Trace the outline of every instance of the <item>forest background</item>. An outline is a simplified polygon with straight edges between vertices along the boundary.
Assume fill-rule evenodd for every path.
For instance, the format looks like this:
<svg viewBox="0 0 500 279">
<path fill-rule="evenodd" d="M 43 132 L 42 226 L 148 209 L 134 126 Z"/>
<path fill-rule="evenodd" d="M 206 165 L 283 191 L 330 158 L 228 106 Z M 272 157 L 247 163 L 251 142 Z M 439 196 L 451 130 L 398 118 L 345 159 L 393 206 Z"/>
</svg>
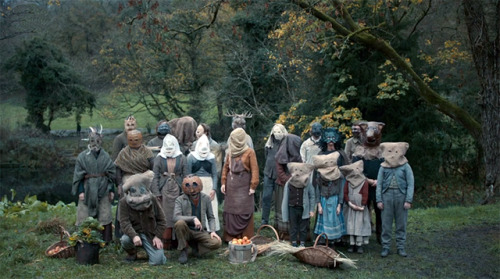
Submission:
<svg viewBox="0 0 500 279">
<path fill-rule="evenodd" d="M 158 120 L 188 115 L 211 126 L 213 139 L 223 143 L 231 131 L 228 112 L 250 112 L 254 117 L 247 119 L 247 132 L 252 136 L 262 169 L 264 143 L 274 123 L 283 123 L 290 132 L 307 139 L 311 122 L 318 121 L 325 127 L 337 127 L 347 139 L 351 136 L 350 123 L 359 119 L 384 122 L 383 141 L 405 141 L 411 145 L 407 155 L 416 177 L 415 206 L 420 207 L 463 205 L 482 202 L 498 189 L 500 166 L 499 45 L 500 1 L 410 0 L 291 1 L 273 0 L 198 1 L 192 0 L 167 1 L 29 0 L 0 0 L 0 93 L 1 103 L 0 154 L 1 172 L 0 197 L 15 187 L 20 199 L 26 194 L 37 194 L 44 199 L 72 201 L 68 194 L 73 164 L 68 158 L 76 155 L 86 147 L 79 138 L 59 139 L 47 131 L 76 129 L 103 124 L 105 128 L 122 129 L 125 116 L 135 114 L 139 127 L 153 132 Z M 105 138 L 105 149 L 110 150 L 113 134 Z"/>
</svg>

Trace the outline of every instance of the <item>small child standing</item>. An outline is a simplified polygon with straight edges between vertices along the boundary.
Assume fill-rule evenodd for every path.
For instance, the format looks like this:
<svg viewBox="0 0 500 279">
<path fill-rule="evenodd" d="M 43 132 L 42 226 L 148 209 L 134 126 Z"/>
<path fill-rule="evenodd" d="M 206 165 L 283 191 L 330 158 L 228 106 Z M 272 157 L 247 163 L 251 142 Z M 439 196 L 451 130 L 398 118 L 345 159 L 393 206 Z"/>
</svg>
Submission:
<svg viewBox="0 0 500 279">
<path fill-rule="evenodd" d="M 406 231 L 408 211 L 411 207 L 413 201 L 414 187 L 414 178 L 412 170 L 405 156 L 406 152 L 409 148 L 409 144 L 405 142 L 387 142 L 380 145 L 384 159 L 379 170 L 377 179 L 376 194 L 377 207 L 381 210 L 382 224 L 382 235 L 381 233 L 382 248 L 381 257 L 386 257 L 389 253 L 391 242 L 393 221 L 395 222 L 396 232 L 396 239 L 397 253 L 403 257 L 408 257 L 405 250 L 406 236 Z"/>
<path fill-rule="evenodd" d="M 312 184 L 312 176 L 313 166 L 305 163 L 288 163 L 287 166 L 291 174 L 291 178 L 286 183 L 284 187 L 284 192 L 282 204 L 282 217 L 284 222 L 289 222 L 290 239 L 292 243 L 292 246 L 297 247 L 297 236 L 299 237 L 300 245 L 299 247 L 305 247 L 305 243 L 307 236 L 307 230 L 309 226 L 309 220 L 314 214 L 315 193 Z"/>
<path fill-rule="evenodd" d="M 352 253 L 356 249 L 357 253 L 361 254 L 364 252 L 363 245 L 368 245 L 371 232 L 370 213 L 367 205 L 368 199 L 368 183 L 366 178 L 363 173 L 363 161 L 361 160 L 352 164 L 340 167 L 340 170 L 346 179 L 346 182 L 344 186 L 344 202 L 348 205 L 344 209 L 344 215 L 346 223 L 346 231 L 349 236 L 349 245 L 348 252 Z"/>
</svg>

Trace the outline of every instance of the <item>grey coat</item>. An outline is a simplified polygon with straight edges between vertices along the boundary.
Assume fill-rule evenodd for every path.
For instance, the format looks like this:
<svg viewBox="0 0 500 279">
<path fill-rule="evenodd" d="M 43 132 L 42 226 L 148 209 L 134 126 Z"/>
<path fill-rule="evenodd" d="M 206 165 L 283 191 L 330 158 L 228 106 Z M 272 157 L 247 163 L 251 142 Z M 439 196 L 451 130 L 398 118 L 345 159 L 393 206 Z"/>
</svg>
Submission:
<svg viewBox="0 0 500 279">
<path fill-rule="evenodd" d="M 175 200 L 174 221 L 183 220 L 189 225 L 194 225 L 194 219 L 195 217 L 192 212 L 192 207 L 190 199 L 186 194 L 183 194 Z M 206 231 L 209 227 L 212 232 L 216 230 L 215 223 L 215 216 L 214 216 L 211 204 L 211 200 L 209 196 L 201 192 L 200 191 L 201 214 L 201 219 L 199 219 L 202 224 L 203 229 Z M 209 224 L 208 228 L 204 220 L 208 220 Z"/>
</svg>

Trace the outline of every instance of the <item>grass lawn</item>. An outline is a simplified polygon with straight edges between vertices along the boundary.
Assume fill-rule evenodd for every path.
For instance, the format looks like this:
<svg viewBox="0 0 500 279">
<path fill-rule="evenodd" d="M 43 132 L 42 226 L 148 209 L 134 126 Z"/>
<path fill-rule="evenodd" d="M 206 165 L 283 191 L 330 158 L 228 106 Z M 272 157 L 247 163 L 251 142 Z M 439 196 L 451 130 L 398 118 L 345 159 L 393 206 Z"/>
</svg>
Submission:
<svg viewBox="0 0 500 279">
<path fill-rule="evenodd" d="M 40 229 L 41 221 L 56 218 L 63 221 L 71 231 L 76 209 L 73 203 L 69 205 L 49 206 L 49 210 L 34 210 L 32 205 L 22 213 L 14 214 L 10 216 L 0 216 L 0 250 L 2 278 L 316 278 L 500 278 L 500 204 L 482 206 L 416 209 L 409 212 L 407 244 L 408 258 L 397 256 L 394 245 L 388 258 L 381 258 L 379 254 L 381 249 L 373 237 L 364 254 L 347 254 L 345 246 L 336 249 L 352 259 L 357 260 L 358 269 L 342 267 L 336 269 L 318 268 L 300 262 L 292 255 L 278 256 L 258 256 L 255 262 L 246 264 L 230 264 L 227 257 L 223 255 L 227 245 L 199 259 L 191 257 L 187 265 L 180 265 L 177 261 L 178 251 L 165 251 L 168 261 L 166 265 L 150 267 L 145 260 L 127 264 L 122 261 L 125 255 L 118 245 L 113 244 L 100 251 L 100 264 L 89 266 L 76 265 L 75 258 L 63 259 L 48 259 L 44 254 L 45 249 L 55 242 L 60 240 L 58 236 Z M 260 214 L 256 212 L 255 223 L 260 225 Z"/>
</svg>

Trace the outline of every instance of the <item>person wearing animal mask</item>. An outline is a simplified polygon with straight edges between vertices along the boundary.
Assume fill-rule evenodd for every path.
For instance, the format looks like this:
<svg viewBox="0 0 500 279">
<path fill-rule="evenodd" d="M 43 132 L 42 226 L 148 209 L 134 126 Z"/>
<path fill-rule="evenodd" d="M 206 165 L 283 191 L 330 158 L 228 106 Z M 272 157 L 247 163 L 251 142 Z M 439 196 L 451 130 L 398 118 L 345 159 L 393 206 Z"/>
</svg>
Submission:
<svg viewBox="0 0 500 279">
<path fill-rule="evenodd" d="M 119 219 L 123 233 L 120 239 L 122 247 L 127 252 L 126 261 L 131 262 L 137 260 L 137 247 L 143 247 L 147 253 L 150 265 L 161 265 L 166 263 L 166 258 L 164 254 L 163 245 L 161 238 L 166 228 L 166 220 L 161 205 L 149 189 L 150 182 L 152 178 L 152 172 L 133 175 L 123 184 L 123 196 L 120 200 L 119 207 Z"/>
<path fill-rule="evenodd" d="M 370 121 L 368 122 L 360 122 L 359 124 L 361 132 L 360 133 L 360 137 L 362 144 L 356 147 L 353 155 L 352 162 L 363 161 L 363 172 L 369 185 L 369 194 L 368 207 L 370 211 L 374 209 L 375 215 L 375 229 L 377 241 L 381 244 L 382 219 L 380 210 L 376 204 L 376 197 L 377 177 L 380 166 L 384 159 L 380 148 L 382 133 L 385 124 L 381 122 Z M 373 221 L 372 223 L 372 229 L 373 227 Z"/>
<path fill-rule="evenodd" d="M 101 147 L 102 141 L 102 125 L 100 131 L 90 126 L 90 132 L 88 138 L 88 149 L 81 152 L 77 157 L 74 172 L 72 190 L 72 195 L 78 195 L 77 217 L 76 224 L 78 227 L 86 218 L 91 217 L 96 218 L 104 228 L 102 232 L 104 241 L 109 242 L 112 240 L 112 224 L 111 202 L 114 198 L 114 189 L 115 167 L 108 153 Z"/>
<path fill-rule="evenodd" d="M 137 130 L 137 122 L 133 115 L 129 115 L 124 121 L 124 131 L 115 137 L 113 144 L 111 156 L 112 160 L 114 161 L 118 155 L 121 150 L 128 145 L 127 137 L 127 133 L 133 130 Z"/>
<path fill-rule="evenodd" d="M 297 247 L 297 236 L 300 242 L 299 247 L 304 248 L 308 232 L 310 218 L 314 216 L 315 198 L 315 192 L 312 183 L 312 171 L 314 170 L 314 166 L 306 163 L 288 163 L 287 166 L 291 174 L 290 179 L 285 183 L 283 199 L 281 206 L 282 214 L 284 222 L 289 222 L 290 226 L 290 239 L 293 247 Z"/>
<path fill-rule="evenodd" d="M 344 150 L 349 162 L 351 162 L 356 147 L 361 145 L 361 129 L 359 125 L 359 123 L 364 121 L 356 121 L 352 124 L 351 129 L 352 133 L 352 137 L 347 140 L 345 145 L 345 149 Z"/>
<path fill-rule="evenodd" d="M 322 132 L 322 125 L 318 122 L 314 122 L 311 126 L 310 135 L 311 135 L 308 139 L 303 142 L 300 148 L 300 154 L 303 162 L 311 164 L 312 162 L 312 157 L 315 155 L 319 154 L 321 151 L 320 143 Z"/>
<path fill-rule="evenodd" d="M 381 210 L 382 222 L 382 233 L 381 237 L 382 243 L 382 249 L 381 256 L 385 257 L 389 254 L 390 250 L 392 234 L 392 224 L 395 223 L 395 228 L 397 253 L 403 257 L 408 257 L 405 248 L 408 211 L 411 207 L 413 202 L 414 186 L 414 176 L 411 168 L 405 156 L 410 144 L 403 142 L 388 142 L 380 144 L 384 160 L 379 170 L 377 180 L 376 195 L 377 207 Z"/>
<path fill-rule="evenodd" d="M 162 238 L 164 242 L 164 248 L 168 250 L 175 246 L 175 241 L 172 241 L 172 232 L 174 224 L 173 218 L 175 199 L 180 196 L 182 191 L 181 184 L 184 177 L 189 173 L 187 169 L 187 160 L 181 151 L 177 139 L 168 133 L 163 139 L 163 145 L 158 155 L 154 160 L 153 172 L 154 174 L 152 185 L 152 194 L 159 200 L 166 218 L 167 226 Z"/>
<path fill-rule="evenodd" d="M 254 196 L 255 191 L 259 183 L 259 170 L 256 155 L 254 150 L 248 147 L 246 140 L 246 132 L 241 128 L 237 128 L 231 132 L 228 143 L 229 147 L 222 173 L 221 185 L 221 191 L 225 196 L 223 213 L 224 223 L 224 241 L 230 241 L 234 238 L 241 238 L 245 236 L 251 238 L 254 234 L 254 208 L 255 203 Z"/>
<path fill-rule="evenodd" d="M 202 192 L 210 196 L 212 203 L 212 208 L 216 219 L 215 223 L 216 231 L 220 230 L 220 224 L 218 214 L 218 205 L 217 194 L 216 196 L 218 178 L 217 171 L 217 167 L 215 159 L 215 155 L 211 152 L 209 140 L 207 136 L 203 133 L 197 141 L 194 151 L 187 156 L 187 169 L 188 173 L 197 175 L 202 180 L 203 186 Z"/>
<path fill-rule="evenodd" d="M 209 251 L 217 249 L 222 245 L 221 239 L 216 232 L 215 216 L 212 209 L 210 196 L 202 192 L 203 182 L 198 176 L 190 174 L 183 179 L 182 184 L 183 194 L 175 200 L 174 218 L 175 224 L 175 230 L 178 241 L 178 249 L 180 253 L 178 261 L 182 264 L 188 263 L 188 247 L 191 245 L 195 251 L 201 255 Z"/>
<path fill-rule="evenodd" d="M 284 137 L 288 134 L 286 128 L 281 124 L 275 124 L 272 129 L 266 143 L 264 148 L 265 154 L 264 181 L 262 201 L 262 225 L 266 225 L 269 224 L 269 217 L 271 209 L 273 195 L 276 189 L 276 185 L 275 181 L 277 177 L 275 155 Z M 276 199 L 275 204 L 275 212 L 280 212 L 280 205 Z"/>
<path fill-rule="evenodd" d="M 161 120 L 157 123 L 156 130 L 156 137 L 155 137 L 148 141 L 149 142 L 145 145 L 153 151 L 153 155 L 156 157 L 158 154 L 163 144 L 163 140 L 168 133 L 169 135 L 171 130 L 167 121 L 165 120 Z"/>
</svg>

